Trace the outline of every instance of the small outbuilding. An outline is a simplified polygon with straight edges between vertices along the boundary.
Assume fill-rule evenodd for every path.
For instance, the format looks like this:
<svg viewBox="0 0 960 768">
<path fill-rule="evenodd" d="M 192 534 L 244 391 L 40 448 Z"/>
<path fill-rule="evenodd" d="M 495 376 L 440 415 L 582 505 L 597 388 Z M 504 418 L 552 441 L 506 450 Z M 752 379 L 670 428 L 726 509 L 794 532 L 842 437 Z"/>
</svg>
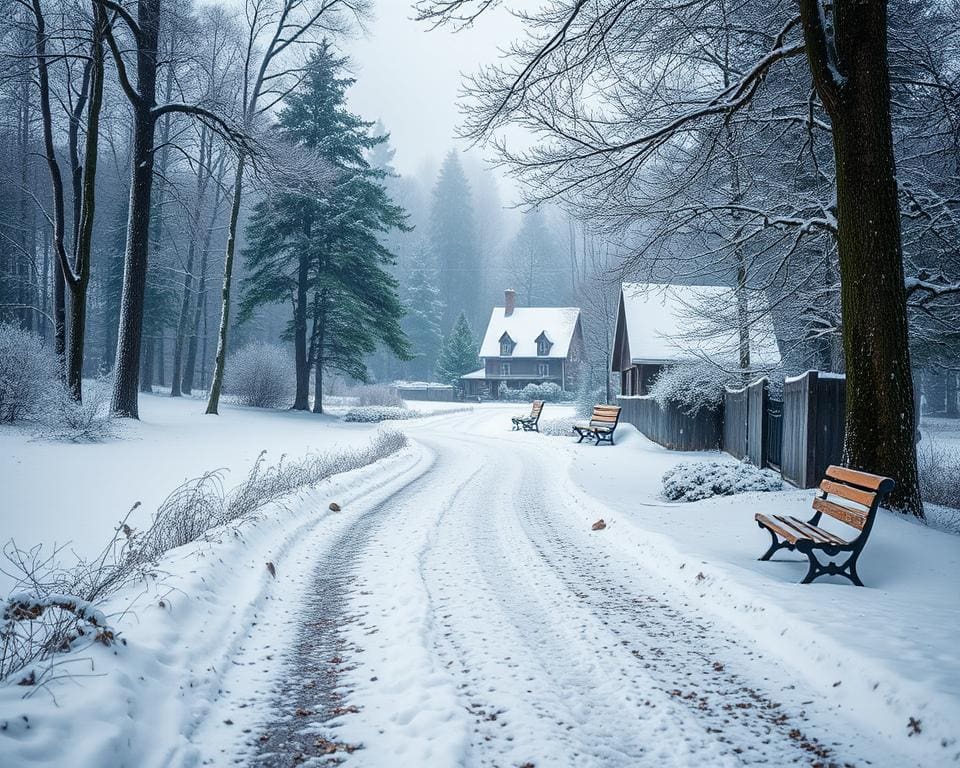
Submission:
<svg viewBox="0 0 960 768">
<path fill-rule="evenodd" d="M 612 358 L 612 370 L 620 374 L 621 394 L 625 396 L 646 396 L 658 374 L 665 366 L 691 360 L 707 359 L 736 368 L 739 364 L 740 338 L 737 298 L 733 289 L 725 286 L 696 286 L 650 283 L 622 283 Z M 770 366 L 779 363 L 780 355 L 769 314 L 752 305 L 748 314 L 749 349 L 752 365 Z"/>
</svg>

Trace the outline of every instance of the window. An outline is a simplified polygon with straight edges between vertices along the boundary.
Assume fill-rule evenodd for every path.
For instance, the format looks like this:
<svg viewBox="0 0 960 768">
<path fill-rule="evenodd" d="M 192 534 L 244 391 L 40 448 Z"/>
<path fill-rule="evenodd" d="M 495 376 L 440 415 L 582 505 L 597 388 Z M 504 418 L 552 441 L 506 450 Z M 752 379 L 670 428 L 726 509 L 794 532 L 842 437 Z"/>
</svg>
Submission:
<svg viewBox="0 0 960 768">
<path fill-rule="evenodd" d="M 505 332 L 500 339 L 500 357 L 506 357 L 511 356 L 514 348 L 515 344 L 511 337 Z"/>
<path fill-rule="evenodd" d="M 541 336 L 538 340 L 538 356 L 546 356 L 549 352 L 551 344 L 546 338 Z"/>
<path fill-rule="evenodd" d="M 549 377 L 549 363 L 538 363 L 538 376 L 543 377 Z"/>
<path fill-rule="evenodd" d="M 510 370 L 510 362 L 500 362 L 500 376 L 509 376 L 511 371 Z"/>
</svg>

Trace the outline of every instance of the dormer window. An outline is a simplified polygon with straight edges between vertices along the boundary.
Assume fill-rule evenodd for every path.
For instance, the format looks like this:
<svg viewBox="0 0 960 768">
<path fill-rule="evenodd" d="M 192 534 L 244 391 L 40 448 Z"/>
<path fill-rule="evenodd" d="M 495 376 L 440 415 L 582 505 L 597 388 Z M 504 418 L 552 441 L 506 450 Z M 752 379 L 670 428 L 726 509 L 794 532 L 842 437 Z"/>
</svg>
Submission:
<svg viewBox="0 0 960 768">
<path fill-rule="evenodd" d="M 515 347 L 515 343 L 509 335 L 505 332 L 500 339 L 500 357 L 507 357 L 511 356 Z"/>
<path fill-rule="evenodd" d="M 553 344 L 546 335 L 544 330 L 536 340 L 537 348 L 537 356 L 545 356 L 549 355 L 550 350 Z"/>
</svg>

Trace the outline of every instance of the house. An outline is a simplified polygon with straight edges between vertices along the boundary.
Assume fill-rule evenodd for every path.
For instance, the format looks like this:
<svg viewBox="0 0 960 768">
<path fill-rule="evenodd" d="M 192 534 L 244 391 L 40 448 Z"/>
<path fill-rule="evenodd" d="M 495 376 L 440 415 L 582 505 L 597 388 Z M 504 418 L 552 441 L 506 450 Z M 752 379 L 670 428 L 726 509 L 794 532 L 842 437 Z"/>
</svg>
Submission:
<svg viewBox="0 0 960 768">
<path fill-rule="evenodd" d="M 706 359 L 735 368 L 739 366 L 739 339 L 736 296 L 733 289 L 725 286 L 693 286 L 650 283 L 622 283 L 615 331 L 612 370 L 620 373 L 622 396 L 646 395 L 663 366 L 689 360 Z M 752 305 L 749 311 L 749 338 L 751 362 L 754 366 L 775 366 L 780 357 L 769 314 Z"/>
<path fill-rule="evenodd" d="M 583 354 L 583 342 L 579 309 L 567 307 L 517 307 L 515 291 L 506 289 L 504 306 L 493 309 L 479 352 L 483 367 L 461 377 L 467 397 L 485 396 L 497 399 L 501 383 L 512 389 L 521 389 L 531 383 L 538 384 L 552 382 L 567 390 L 576 386 Z"/>
</svg>

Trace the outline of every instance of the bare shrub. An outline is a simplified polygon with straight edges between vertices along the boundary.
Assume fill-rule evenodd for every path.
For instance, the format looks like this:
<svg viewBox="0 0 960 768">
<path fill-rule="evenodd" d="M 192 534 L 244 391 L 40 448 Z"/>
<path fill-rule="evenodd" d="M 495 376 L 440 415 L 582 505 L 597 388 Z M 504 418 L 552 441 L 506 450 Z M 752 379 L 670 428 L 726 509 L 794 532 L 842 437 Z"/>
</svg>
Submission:
<svg viewBox="0 0 960 768">
<path fill-rule="evenodd" d="M 116 422 L 110 411 L 110 391 L 109 384 L 103 380 L 85 383 L 82 402 L 76 401 L 65 386 L 59 383 L 51 388 L 49 399 L 39 418 L 40 425 L 35 433 L 38 438 L 45 439 L 78 442 L 97 442 L 114 437 L 116 433 Z"/>
<path fill-rule="evenodd" d="M 0 323 L 0 423 L 10 423 L 35 418 L 43 409 L 52 387 L 58 380 L 56 362 L 52 351 L 44 347 L 38 335 L 7 323 Z"/>
<path fill-rule="evenodd" d="M 294 383 L 292 379 L 292 364 L 286 352 L 280 347 L 260 342 L 256 342 L 246 346 L 233 355 L 224 388 L 225 392 L 233 396 L 237 404 L 249 407 L 277 408 L 289 405 L 294 395 Z"/>
<path fill-rule="evenodd" d="M 936 439 L 926 439 L 919 443 L 917 452 L 918 466 L 922 496 L 925 502 L 960 510 L 960 451 L 951 448 Z"/>
<path fill-rule="evenodd" d="M 122 521 L 99 556 L 64 568 L 59 561 L 60 549 L 45 557 L 40 546 L 24 551 L 11 542 L 3 550 L 16 585 L 0 611 L 0 681 L 17 674 L 23 684 L 37 684 L 55 668 L 54 655 L 77 648 L 79 643 L 112 642 L 116 634 L 97 607 L 107 598 L 154 571 L 161 556 L 173 549 L 203 538 L 219 527 L 253 520 L 270 504 L 280 502 L 337 474 L 364 467 L 405 448 L 408 439 L 400 432 L 386 430 L 378 432 L 366 447 L 337 453 L 311 454 L 297 461 L 281 460 L 277 465 L 267 466 L 263 452 L 243 482 L 227 492 L 222 484 L 223 470 L 211 471 L 178 487 L 161 503 L 148 528 L 139 532 L 127 524 L 136 504 Z"/>
</svg>

